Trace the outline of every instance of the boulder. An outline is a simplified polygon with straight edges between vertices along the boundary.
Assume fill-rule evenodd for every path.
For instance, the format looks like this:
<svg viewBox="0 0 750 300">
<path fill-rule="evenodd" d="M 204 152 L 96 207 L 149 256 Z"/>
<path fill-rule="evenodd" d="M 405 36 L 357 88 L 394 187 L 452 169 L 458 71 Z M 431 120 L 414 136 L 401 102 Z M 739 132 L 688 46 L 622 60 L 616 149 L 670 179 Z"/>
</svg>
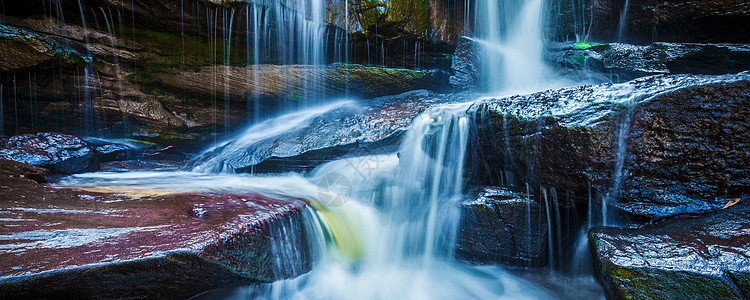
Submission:
<svg viewBox="0 0 750 300">
<path fill-rule="evenodd" d="M 15 136 L 2 141 L 0 149 L 0 158 L 16 161 L 47 168 L 54 172 L 68 174 L 99 170 L 99 154 L 82 139 L 78 137 L 59 133 L 48 132 L 44 132 L 33 135 L 27 135 Z"/>
<path fill-rule="evenodd" d="M 500 264 L 524 267 L 531 267 L 543 265 L 547 252 L 547 224 L 539 210 L 539 203 L 525 194 L 517 193 L 498 187 L 487 187 L 479 190 L 475 196 L 461 204 L 462 212 L 456 251 L 456 255 L 459 260 L 479 264 Z"/>
<path fill-rule="evenodd" d="M 285 252 L 277 249 L 310 249 L 303 225 L 307 204 L 299 200 L 277 200 L 258 195 L 206 194 L 179 194 L 130 196 L 56 188 L 40 184 L 26 177 L 3 176 L 8 161 L 0 161 L 0 221 L 3 229 L 0 240 L 0 298 L 7 299 L 47 298 L 137 298 L 184 299 L 212 289 L 239 286 L 297 276 L 310 269 L 312 258 L 307 251 Z M 26 169 L 34 167 L 10 161 Z"/>
<path fill-rule="evenodd" d="M 548 53 L 548 60 L 563 67 L 603 73 L 616 76 L 620 79 L 631 79 L 645 75 L 662 74 L 701 74 L 718 75 L 730 73 L 736 73 L 750 69 L 750 45 L 713 44 L 655 43 L 647 46 L 643 46 L 617 43 L 605 44 L 583 43 L 561 44 L 552 47 Z"/>
<path fill-rule="evenodd" d="M 474 117 L 469 142 L 467 169 L 478 182 L 519 188 L 529 183 L 534 191 L 540 186 L 557 188 L 559 193 L 568 193 L 577 203 L 584 204 L 591 198 L 608 206 L 614 206 L 632 216 L 657 219 L 688 213 L 700 213 L 720 208 L 727 199 L 750 192 L 749 143 L 750 73 L 744 72 L 736 75 L 714 76 L 694 76 L 680 75 L 647 77 L 624 83 L 576 87 L 481 101 L 474 105 L 471 113 Z"/>
<path fill-rule="evenodd" d="M 387 96 L 369 100 L 363 105 L 350 101 L 340 102 L 281 116 L 250 127 L 238 135 L 206 150 L 190 162 L 187 167 L 199 171 L 272 172 L 303 171 L 310 170 L 321 163 L 346 156 L 392 153 L 398 149 L 401 134 L 405 131 L 417 115 L 431 106 L 442 103 L 466 100 L 469 94 L 447 95 L 436 94 L 425 90 L 417 90 L 394 96 Z"/>
<path fill-rule="evenodd" d="M 680 298 L 701 299 L 745 299 L 750 297 L 750 212 L 749 198 L 745 197 L 737 204 L 707 216 L 691 217 L 666 221 L 655 225 L 637 228 L 596 227 L 589 232 L 589 239 L 595 262 L 596 273 L 604 287 L 608 299 L 676 299 Z"/>
<path fill-rule="evenodd" d="M 480 58 L 481 50 L 479 42 L 469 37 L 462 36 L 464 37 L 459 38 L 452 60 L 451 70 L 455 73 L 449 77 L 449 82 L 452 87 L 462 89 L 473 87 L 479 84 L 478 80 L 480 69 Z"/>
</svg>

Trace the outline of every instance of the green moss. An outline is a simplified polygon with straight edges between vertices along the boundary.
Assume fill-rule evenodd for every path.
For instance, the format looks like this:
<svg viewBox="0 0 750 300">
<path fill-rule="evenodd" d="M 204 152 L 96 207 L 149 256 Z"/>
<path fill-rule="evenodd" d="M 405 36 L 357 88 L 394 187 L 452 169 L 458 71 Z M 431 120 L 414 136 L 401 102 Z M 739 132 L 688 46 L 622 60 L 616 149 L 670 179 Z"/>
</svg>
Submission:
<svg viewBox="0 0 750 300">
<path fill-rule="evenodd" d="M 383 24 L 387 24 L 396 25 L 398 30 L 411 34 L 418 37 L 426 37 L 426 32 L 430 25 L 430 9 L 428 0 L 392 0 L 388 1 L 380 0 L 354 0 L 353 6 L 355 15 L 361 27 L 367 30 L 372 28 L 383 27 Z"/>
</svg>

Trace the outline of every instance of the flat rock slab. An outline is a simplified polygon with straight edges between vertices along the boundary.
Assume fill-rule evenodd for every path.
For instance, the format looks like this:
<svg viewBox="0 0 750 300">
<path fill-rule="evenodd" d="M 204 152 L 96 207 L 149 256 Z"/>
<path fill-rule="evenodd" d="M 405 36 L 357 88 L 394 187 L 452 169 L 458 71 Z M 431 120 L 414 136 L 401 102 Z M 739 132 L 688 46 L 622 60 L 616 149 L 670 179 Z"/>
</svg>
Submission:
<svg viewBox="0 0 750 300">
<path fill-rule="evenodd" d="M 589 239 L 594 256 L 597 273 L 604 286 L 608 299 L 748 299 L 750 295 L 750 199 L 743 199 L 739 204 L 704 217 L 692 217 L 668 221 L 658 225 L 642 228 L 624 228 L 600 227 L 592 229 L 589 233 Z"/>
<path fill-rule="evenodd" d="M 0 239 L 0 298 L 76 297 L 81 298 L 154 298 L 165 299 L 190 297 L 206 290 L 289 277 L 309 270 L 310 257 L 303 251 L 282 259 L 284 263 L 278 264 L 274 255 L 280 253 L 274 243 L 290 244 L 293 249 L 308 249 L 302 222 L 306 203 L 300 200 L 276 200 L 257 195 L 203 194 L 176 194 L 138 198 L 50 187 L 31 180 L 22 172 L 37 171 L 34 167 L 16 168 L 17 162 L 0 161 Z"/>
</svg>

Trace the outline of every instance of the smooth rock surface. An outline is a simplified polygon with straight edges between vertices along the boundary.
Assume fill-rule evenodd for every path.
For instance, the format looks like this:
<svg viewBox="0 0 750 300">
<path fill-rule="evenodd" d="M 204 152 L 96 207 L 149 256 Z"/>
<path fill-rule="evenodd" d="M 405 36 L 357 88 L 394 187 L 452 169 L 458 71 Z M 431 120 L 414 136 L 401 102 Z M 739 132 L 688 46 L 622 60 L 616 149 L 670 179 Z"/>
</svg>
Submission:
<svg viewBox="0 0 750 300">
<path fill-rule="evenodd" d="M 277 243 L 298 249 L 308 249 L 303 222 L 306 203 L 298 200 L 275 200 L 256 195 L 204 194 L 174 194 L 134 198 L 120 195 L 55 188 L 38 183 L 21 174 L 5 175 L 5 170 L 21 169 L 26 175 L 31 166 L 9 161 L 0 161 L 0 270 L 0 299 L 40 298 L 141 298 L 182 299 L 210 289 L 243 285 L 261 281 L 265 282 L 297 275 L 310 269 L 309 253 L 300 251 L 277 262 Z M 154 192 L 133 190 L 147 194 Z M 282 226 L 292 226 L 281 231 Z"/>
<path fill-rule="evenodd" d="M 750 227 L 750 198 L 744 197 L 739 204 L 706 216 L 700 216 L 666 221 L 661 224 L 639 228 L 596 227 L 589 232 L 589 238 L 598 276 L 604 287 L 608 299 L 745 299 L 750 297 Z"/>
</svg>

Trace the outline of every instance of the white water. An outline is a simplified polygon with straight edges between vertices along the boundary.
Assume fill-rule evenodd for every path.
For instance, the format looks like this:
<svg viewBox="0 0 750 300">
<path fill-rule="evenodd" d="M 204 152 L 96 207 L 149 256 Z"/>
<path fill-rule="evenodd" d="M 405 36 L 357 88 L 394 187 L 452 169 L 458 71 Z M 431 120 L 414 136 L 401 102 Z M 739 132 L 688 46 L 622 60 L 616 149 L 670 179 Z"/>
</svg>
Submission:
<svg viewBox="0 0 750 300">
<path fill-rule="evenodd" d="M 460 215 L 459 206 L 463 188 L 462 173 L 468 132 L 466 111 L 468 103 L 434 108 L 417 117 L 408 131 L 398 154 L 357 157 L 330 162 L 319 167 L 306 177 L 296 174 L 265 176 L 226 174 L 204 174 L 192 172 L 147 172 L 77 174 L 61 181 L 60 185 L 87 186 L 102 188 L 142 190 L 254 192 L 278 198 L 289 197 L 308 199 L 316 209 L 319 229 L 308 232 L 329 232 L 328 243 L 315 245 L 309 251 L 320 254 L 312 271 L 296 278 L 234 290 L 227 298 L 290 299 L 548 299 L 554 298 L 543 289 L 515 277 L 497 267 L 464 265 L 454 260 L 453 253 Z"/>
<path fill-rule="evenodd" d="M 624 4 L 623 8 L 621 12 L 619 21 L 618 26 L 618 35 L 617 40 L 621 42 L 624 42 L 627 37 L 627 26 L 628 26 L 627 22 L 629 11 L 629 0 L 626 0 Z"/>
<path fill-rule="evenodd" d="M 509 92 L 518 93 L 535 91 L 550 86 L 551 74 L 543 60 L 544 44 L 543 19 L 543 0 L 514 0 L 510 1 L 478 0 L 475 8 L 477 37 L 483 43 L 482 70 L 482 80 L 484 87 L 491 92 Z"/>
<path fill-rule="evenodd" d="M 198 172 L 211 173 L 233 173 L 238 166 L 254 165 L 266 158 L 269 153 L 259 153 L 264 151 L 258 147 L 263 143 L 280 144 L 284 136 L 305 128 L 310 125 L 313 120 L 327 113 L 342 109 L 356 109 L 356 102 L 349 100 L 344 100 L 286 114 L 257 123 L 237 135 L 215 145 L 202 152 L 198 157 L 191 162 L 191 170 Z M 295 143 L 300 142 L 295 140 L 290 142 Z"/>
</svg>

